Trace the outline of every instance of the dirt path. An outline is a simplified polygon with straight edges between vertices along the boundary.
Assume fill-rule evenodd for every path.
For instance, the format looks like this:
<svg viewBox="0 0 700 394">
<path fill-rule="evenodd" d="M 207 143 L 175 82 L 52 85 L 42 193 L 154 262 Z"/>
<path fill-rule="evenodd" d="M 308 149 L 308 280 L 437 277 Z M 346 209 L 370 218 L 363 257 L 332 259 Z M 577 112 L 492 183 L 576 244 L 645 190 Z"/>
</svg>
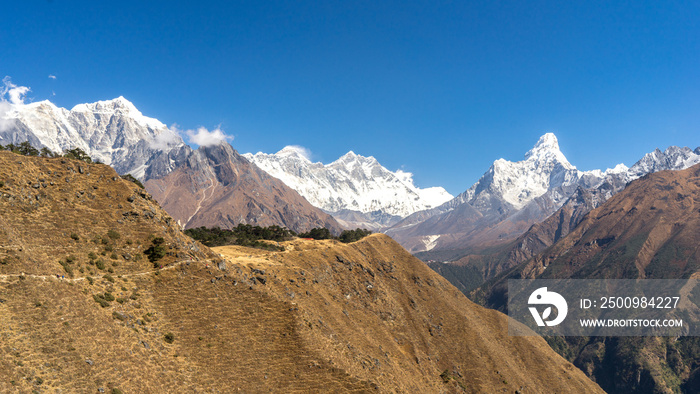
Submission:
<svg viewBox="0 0 700 394">
<path fill-rule="evenodd" d="M 16 277 L 32 278 L 45 280 L 52 279 L 63 281 L 75 282 L 85 280 L 87 277 L 69 278 L 58 278 L 56 274 L 50 275 L 41 275 L 18 273 L 20 274 L 4 274 L 0 275 L 0 280 L 5 282 L 11 278 Z M 193 260 L 182 260 L 161 268 L 142 272 L 119 275 L 122 277 L 131 277 L 142 276 L 166 270 L 171 270 L 185 263 L 196 262 Z M 198 262 L 204 265 L 214 265 L 210 258 L 209 259 Z M 93 276 L 94 279 L 102 278 L 106 275 L 111 275 L 109 274 L 101 274 Z"/>
</svg>

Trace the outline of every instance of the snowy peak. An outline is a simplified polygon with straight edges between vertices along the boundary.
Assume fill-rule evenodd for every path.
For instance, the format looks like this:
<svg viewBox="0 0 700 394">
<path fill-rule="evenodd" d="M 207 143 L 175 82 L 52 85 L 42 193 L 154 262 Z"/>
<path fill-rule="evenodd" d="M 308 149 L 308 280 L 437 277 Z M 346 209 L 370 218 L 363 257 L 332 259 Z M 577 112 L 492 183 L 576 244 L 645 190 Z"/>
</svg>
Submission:
<svg viewBox="0 0 700 394">
<path fill-rule="evenodd" d="M 167 128 L 165 125 L 156 119 L 144 116 L 130 101 L 121 96 L 112 100 L 98 101 L 94 103 L 79 104 L 73 107 L 70 112 L 75 113 L 87 113 L 93 115 L 124 116 L 132 119 L 141 125 L 153 129 Z"/>
<path fill-rule="evenodd" d="M 552 133 L 547 133 L 541 136 L 533 148 L 525 154 L 525 161 L 546 162 L 555 162 L 560 164 L 567 169 L 574 169 L 575 167 L 571 165 L 561 151 L 556 136 Z"/>
<path fill-rule="evenodd" d="M 638 178 L 646 174 L 666 170 L 675 170 L 684 169 L 694 165 L 700 162 L 700 147 L 694 151 L 687 147 L 670 146 L 664 152 L 657 148 L 652 152 L 648 153 L 630 168 L 627 175 L 630 181 Z"/>
<path fill-rule="evenodd" d="M 491 204 L 492 197 L 505 201 L 518 211 L 528 203 L 553 188 L 575 184 L 584 174 L 570 164 L 559 148 L 558 140 L 554 134 L 548 133 L 541 136 L 533 148 L 526 153 L 524 160 L 516 162 L 500 159 L 496 160 L 482 178 L 468 190 L 460 196 L 460 200 L 467 202 L 476 207 L 485 207 Z"/>
<path fill-rule="evenodd" d="M 544 152 L 559 152 L 560 150 L 557 137 L 552 133 L 547 133 L 542 135 L 532 149 L 526 153 L 525 157 L 528 158 L 532 156 L 536 156 L 540 155 Z"/>
<path fill-rule="evenodd" d="M 311 204 L 328 212 L 337 212 L 345 210 L 373 213 L 379 212 L 385 215 L 404 217 L 414 212 L 438 206 L 453 197 L 442 188 L 420 189 L 413 184 L 412 174 L 402 171 L 392 172 L 385 168 L 372 156 L 366 157 L 350 151 L 330 164 L 312 163 L 308 158 L 308 151 L 300 147 L 286 147 L 275 154 L 244 154 L 246 158 L 273 176 L 278 178 L 305 197 Z"/>
<path fill-rule="evenodd" d="M 88 153 L 92 158 L 113 166 L 120 173 L 130 173 L 138 178 L 143 178 L 149 165 L 156 156 L 163 156 L 162 171 L 170 171 L 176 164 L 167 156 L 170 151 L 182 148 L 186 145 L 181 137 L 156 119 L 144 116 L 131 102 L 122 97 L 116 99 L 76 105 L 70 110 L 58 107 L 48 101 L 27 104 L 16 103 L 5 116 L 13 120 L 11 127 L 6 127 L 0 130 L 0 141 L 18 143 L 26 140 L 38 147 L 43 146 L 55 152 L 60 152 L 77 147 Z"/>
</svg>

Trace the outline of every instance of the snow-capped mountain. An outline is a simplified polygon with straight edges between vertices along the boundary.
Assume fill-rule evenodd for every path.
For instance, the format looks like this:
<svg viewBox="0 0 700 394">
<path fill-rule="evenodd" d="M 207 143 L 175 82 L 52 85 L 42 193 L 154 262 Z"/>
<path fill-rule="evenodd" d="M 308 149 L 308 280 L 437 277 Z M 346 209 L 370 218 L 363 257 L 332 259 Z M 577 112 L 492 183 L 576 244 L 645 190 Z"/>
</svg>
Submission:
<svg viewBox="0 0 700 394">
<path fill-rule="evenodd" d="M 567 201 L 574 209 L 577 201 L 568 201 L 578 190 L 589 190 L 596 200 L 589 205 L 596 207 L 624 188 L 627 183 L 651 172 L 684 169 L 700 162 L 700 147 L 694 151 L 688 148 L 670 147 L 663 152 L 658 149 L 646 155 L 629 169 L 623 163 L 606 170 L 580 171 L 567 160 L 560 150 L 556 137 L 549 133 L 543 135 L 522 161 L 512 162 L 502 159 L 496 160 L 486 173 L 466 191 L 444 204 L 434 209 L 414 213 L 389 229 L 387 233 L 396 239 L 412 252 L 443 249 L 465 250 L 471 248 L 510 240 L 520 235 L 532 225 L 546 219 Z M 451 257 L 458 257 L 458 252 Z"/>
<path fill-rule="evenodd" d="M 298 193 L 243 158 L 225 141 L 194 150 L 184 142 L 178 133 L 171 130 L 158 120 L 144 116 L 130 101 L 120 97 L 112 100 L 77 105 L 70 110 L 58 107 L 48 101 L 26 104 L 17 100 L 10 102 L 3 100 L 0 116 L 0 145 L 17 144 L 28 141 L 37 148 L 46 147 L 57 153 L 77 147 L 85 151 L 94 159 L 110 165 L 121 174 L 130 173 L 144 182 L 146 188 L 167 211 L 183 225 L 197 225 L 233 227 L 240 223 L 284 226 L 297 231 L 305 231 L 315 227 L 325 227 L 337 234 L 342 228 L 333 218 L 307 202 Z"/>
<path fill-rule="evenodd" d="M 17 143 L 28 141 L 35 146 L 44 146 L 55 152 L 60 152 L 77 147 L 85 151 L 94 159 L 110 165 L 120 173 L 130 173 L 138 178 L 144 178 L 148 166 L 154 161 L 165 161 L 156 167 L 167 173 L 178 165 L 170 155 L 176 155 L 179 151 L 189 149 L 180 136 L 158 120 L 144 116 L 134 105 L 123 97 L 87 104 L 80 104 L 69 110 L 57 107 L 48 100 L 29 104 L 15 103 L 4 115 L 4 126 L 0 133 L 0 144 Z"/>
<path fill-rule="evenodd" d="M 688 168 L 700 162 L 700 146 L 694 151 L 687 147 L 670 146 L 663 152 L 658 148 L 652 152 L 648 153 L 630 168 L 627 175 L 629 181 L 636 179 L 644 175 L 664 170 L 678 170 Z"/>
<path fill-rule="evenodd" d="M 350 211 L 365 214 L 377 213 L 399 219 L 407 216 L 414 212 L 438 206 L 454 197 L 441 187 L 422 189 L 414 186 L 411 173 L 400 171 L 392 172 L 385 168 L 373 157 L 364 157 L 351 151 L 330 164 L 310 161 L 301 147 L 288 146 L 274 154 L 256 153 L 243 155 L 249 160 L 273 176 L 280 179 L 303 196 L 313 205 L 331 213 Z"/>
<path fill-rule="evenodd" d="M 520 210 L 536 198 L 558 188 L 574 185 L 580 185 L 586 187 L 593 187 L 600 183 L 604 177 L 611 173 L 625 172 L 628 168 L 621 164 L 604 172 L 599 170 L 591 171 L 580 171 L 568 161 L 561 151 L 556 136 L 552 133 L 547 133 L 541 137 L 532 149 L 526 153 L 524 160 L 516 162 L 498 158 L 481 179 L 460 196 L 461 200 L 468 203 L 477 208 L 485 208 L 493 197 L 502 200 L 516 210 Z"/>
</svg>

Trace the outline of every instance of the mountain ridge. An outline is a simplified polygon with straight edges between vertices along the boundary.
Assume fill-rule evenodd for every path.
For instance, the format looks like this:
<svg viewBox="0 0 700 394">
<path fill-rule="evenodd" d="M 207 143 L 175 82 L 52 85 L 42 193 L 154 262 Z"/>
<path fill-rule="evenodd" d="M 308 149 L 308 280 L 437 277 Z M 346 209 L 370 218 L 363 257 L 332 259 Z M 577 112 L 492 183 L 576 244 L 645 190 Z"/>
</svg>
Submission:
<svg viewBox="0 0 700 394">
<path fill-rule="evenodd" d="M 260 152 L 243 154 L 247 159 L 296 190 L 315 206 L 333 214 L 343 211 L 354 211 L 357 218 L 362 216 L 373 229 L 384 227 L 416 211 L 438 205 L 453 197 L 442 188 L 438 187 L 422 189 L 413 185 L 412 174 L 402 171 L 391 172 L 382 166 L 373 156 L 365 157 L 350 151 L 329 164 L 311 161 L 302 147 L 287 146 L 273 155 Z M 381 216 L 384 220 L 376 220 Z"/>
</svg>

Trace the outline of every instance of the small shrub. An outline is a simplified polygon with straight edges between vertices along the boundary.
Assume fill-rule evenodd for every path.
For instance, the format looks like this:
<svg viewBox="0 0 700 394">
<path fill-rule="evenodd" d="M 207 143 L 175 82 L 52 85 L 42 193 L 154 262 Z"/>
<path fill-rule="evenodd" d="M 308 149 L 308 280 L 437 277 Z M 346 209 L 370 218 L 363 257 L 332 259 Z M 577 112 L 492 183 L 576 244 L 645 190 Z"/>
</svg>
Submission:
<svg viewBox="0 0 700 394">
<path fill-rule="evenodd" d="M 93 252 L 92 251 L 88 253 L 88 258 L 91 260 L 95 260 L 97 259 L 97 255 Z"/>
<path fill-rule="evenodd" d="M 106 274 L 105 276 L 104 274 L 104 279 L 108 280 L 109 282 L 114 283 L 115 281 L 115 279 L 110 275 Z"/>
<path fill-rule="evenodd" d="M 95 263 L 96 267 L 101 270 L 103 270 L 105 269 L 105 265 L 103 260 L 102 259 L 98 259 Z"/>
<path fill-rule="evenodd" d="M 152 244 L 149 248 L 144 251 L 144 253 L 153 264 L 157 267 L 156 262 L 165 256 L 165 248 L 163 245 L 165 241 L 163 237 L 157 237 L 152 240 Z"/>
<path fill-rule="evenodd" d="M 0 188 L 4 187 L 5 184 L 4 181 L 0 181 Z"/>
<path fill-rule="evenodd" d="M 110 305 L 108 301 L 101 295 L 93 295 L 93 297 L 94 301 L 98 303 L 103 308 L 105 308 L 109 306 Z"/>
<path fill-rule="evenodd" d="M 112 255 L 111 253 L 110 257 L 112 260 L 116 260 L 118 259 L 118 255 L 116 253 L 112 252 Z"/>
<path fill-rule="evenodd" d="M 111 267 L 106 270 L 110 273 L 114 273 L 114 271 L 112 267 Z"/>
<path fill-rule="evenodd" d="M 113 252 L 113 247 L 111 245 L 107 245 L 104 247 L 104 251 L 107 252 Z"/>
<path fill-rule="evenodd" d="M 117 388 L 114 388 L 111 390 L 111 394 L 123 394 L 122 390 L 121 390 Z"/>
<path fill-rule="evenodd" d="M 113 240 L 116 240 L 120 238 L 121 236 L 118 232 L 112 229 L 110 229 L 107 234 L 107 236 Z"/>
<path fill-rule="evenodd" d="M 144 185 L 137 179 L 130 174 L 120 176 L 124 179 L 130 181 L 134 183 L 142 189 L 144 189 Z"/>
<path fill-rule="evenodd" d="M 87 163 L 92 163 L 92 160 L 88 154 L 81 149 L 76 147 L 70 150 L 68 150 L 64 152 L 63 156 L 67 158 L 79 160 L 84 161 Z"/>
<path fill-rule="evenodd" d="M 93 285 L 94 281 L 92 277 L 88 276 L 87 275 L 86 280 L 90 283 L 88 284 Z"/>
<path fill-rule="evenodd" d="M 105 300 L 110 302 L 115 300 L 115 297 L 109 292 L 105 292 L 103 297 Z"/>
<path fill-rule="evenodd" d="M 79 235 L 75 233 L 71 233 L 70 237 L 74 240 L 77 241 L 79 240 Z"/>
<path fill-rule="evenodd" d="M 164 335 L 164 338 L 165 342 L 169 343 L 173 343 L 174 341 L 174 334 L 170 332 Z"/>
<path fill-rule="evenodd" d="M 119 297 L 121 298 L 116 298 L 116 302 L 120 303 L 121 304 L 122 304 L 127 300 L 124 298 Z"/>
</svg>

